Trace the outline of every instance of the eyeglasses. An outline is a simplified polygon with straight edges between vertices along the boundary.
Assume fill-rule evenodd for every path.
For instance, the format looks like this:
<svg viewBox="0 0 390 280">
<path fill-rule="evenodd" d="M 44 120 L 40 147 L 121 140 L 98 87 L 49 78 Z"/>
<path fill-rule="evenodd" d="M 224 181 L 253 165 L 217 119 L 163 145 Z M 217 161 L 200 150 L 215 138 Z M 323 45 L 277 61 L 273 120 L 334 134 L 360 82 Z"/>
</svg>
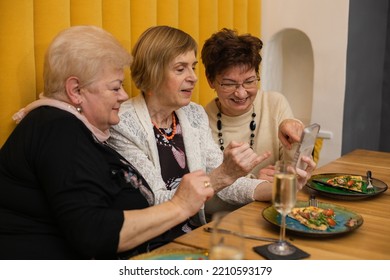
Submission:
<svg viewBox="0 0 390 280">
<path fill-rule="evenodd" d="M 217 81 L 217 82 L 225 92 L 233 92 L 237 90 L 241 86 L 245 89 L 251 89 L 255 88 L 260 80 L 260 78 L 257 78 L 249 80 L 242 82 L 244 83 L 221 83 Z"/>
</svg>

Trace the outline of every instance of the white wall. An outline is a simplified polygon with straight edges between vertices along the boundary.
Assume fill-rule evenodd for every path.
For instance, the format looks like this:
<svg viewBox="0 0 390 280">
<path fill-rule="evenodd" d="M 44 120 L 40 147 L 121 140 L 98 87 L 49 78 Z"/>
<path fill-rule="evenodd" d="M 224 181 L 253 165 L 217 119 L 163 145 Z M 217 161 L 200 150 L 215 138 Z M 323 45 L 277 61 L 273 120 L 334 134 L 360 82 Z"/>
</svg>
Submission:
<svg viewBox="0 0 390 280">
<path fill-rule="evenodd" d="M 264 43 L 264 57 L 262 73 L 262 85 L 265 90 L 276 90 L 285 89 L 285 86 L 281 85 L 282 77 L 269 76 L 267 81 L 267 71 L 272 72 L 272 59 L 267 58 L 268 53 L 272 55 L 273 51 L 266 48 L 277 35 L 287 29 L 293 29 L 303 32 L 308 38 L 312 46 L 314 66 L 313 81 L 313 97 L 305 107 L 311 111 L 311 119 L 306 121 L 311 123 L 316 122 L 321 125 L 321 133 L 332 138 L 324 140 L 319 162 L 320 166 L 341 156 L 342 132 L 346 69 L 346 55 L 347 47 L 349 0 L 262 0 L 262 39 Z M 302 106 L 294 105 L 294 102 L 290 102 L 295 115 L 301 115 Z M 271 85 L 279 85 L 278 88 L 270 88 Z M 293 70 L 294 66 L 288 65 L 288 68 Z M 285 69 L 282 75 L 287 75 Z M 278 62 L 279 66 L 284 64 Z"/>
</svg>

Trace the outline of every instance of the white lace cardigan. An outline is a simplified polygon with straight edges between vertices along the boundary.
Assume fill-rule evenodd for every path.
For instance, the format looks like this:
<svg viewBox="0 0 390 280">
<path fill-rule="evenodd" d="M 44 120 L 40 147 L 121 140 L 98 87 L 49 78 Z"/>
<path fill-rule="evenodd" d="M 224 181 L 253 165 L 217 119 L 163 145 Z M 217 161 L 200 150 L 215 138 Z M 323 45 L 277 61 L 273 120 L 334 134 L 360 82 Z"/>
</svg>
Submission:
<svg viewBox="0 0 390 280">
<path fill-rule="evenodd" d="M 158 204 L 168 200 L 173 196 L 175 190 L 167 190 L 166 186 L 162 178 L 159 157 L 152 122 L 143 95 L 140 94 L 123 103 L 120 110 L 120 123 L 112 127 L 109 140 L 109 144 L 135 166 L 151 187 L 155 195 L 155 203 Z M 191 102 L 190 104 L 175 111 L 180 123 L 182 130 L 187 161 L 190 172 L 201 169 L 208 173 L 213 169 L 219 166 L 223 160 L 223 153 L 213 139 L 209 125 L 208 117 L 203 107 L 195 103 Z M 218 197 L 224 201 L 234 205 L 243 205 L 253 201 L 254 188 L 263 181 L 245 177 L 241 177 L 230 186 L 217 193 Z"/>
</svg>

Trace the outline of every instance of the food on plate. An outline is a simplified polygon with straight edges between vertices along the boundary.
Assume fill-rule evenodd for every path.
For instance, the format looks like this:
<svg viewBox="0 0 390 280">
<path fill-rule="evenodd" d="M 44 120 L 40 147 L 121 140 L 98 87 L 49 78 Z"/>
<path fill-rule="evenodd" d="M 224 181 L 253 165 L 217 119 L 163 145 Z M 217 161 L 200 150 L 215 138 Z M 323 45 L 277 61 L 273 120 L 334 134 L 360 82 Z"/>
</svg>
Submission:
<svg viewBox="0 0 390 280">
<path fill-rule="evenodd" d="M 362 188 L 363 184 L 363 180 L 362 176 L 348 175 L 341 175 L 343 176 L 338 176 L 328 179 L 326 182 L 331 185 L 344 188 L 355 191 L 363 192 Z"/>
<path fill-rule="evenodd" d="M 336 226 L 335 213 L 333 209 L 324 209 L 317 207 L 311 206 L 306 207 L 301 207 L 293 208 L 289 216 L 290 217 L 298 221 L 302 224 L 309 228 L 322 231 L 326 231 L 329 227 L 331 228 Z"/>
<path fill-rule="evenodd" d="M 345 226 L 352 228 L 356 226 L 358 222 L 357 219 L 351 218 L 345 223 Z"/>
</svg>

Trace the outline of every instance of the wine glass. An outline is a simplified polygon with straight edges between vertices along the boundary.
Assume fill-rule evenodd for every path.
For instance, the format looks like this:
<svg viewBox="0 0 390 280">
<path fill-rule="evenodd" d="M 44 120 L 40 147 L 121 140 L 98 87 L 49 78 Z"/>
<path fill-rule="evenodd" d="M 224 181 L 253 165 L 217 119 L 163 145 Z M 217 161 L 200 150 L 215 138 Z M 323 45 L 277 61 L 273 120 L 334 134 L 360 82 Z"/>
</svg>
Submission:
<svg viewBox="0 0 390 280">
<path fill-rule="evenodd" d="M 243 224 L 242 219 L 234 217 L 234 219 L 226 215 L 230 212 L 216 212 L 212 218 L 213 224 L 211 238 L 209 260 L 242 260 L 244 257 L 244 240 L 242 236 L 243 230 Z"/>
<path fill-rule="evenodd" d="M 276 255 L 286 256 L 294 253 L 296 249 L 288 244 L 285 240 L 286 217 L 288 213 L 290 213 L 296 202 L 297 182 L 296 170 L 293 162 L 289 161 L 277 161 L 275 165 L 275 170 L 272 194 L 272 200 L 274 208 L 280 213 L 281 217 L 280 234 L 279 241 L 275 243 L 268 245 L 268 250 L 272 253 Z"/>
</svg>

